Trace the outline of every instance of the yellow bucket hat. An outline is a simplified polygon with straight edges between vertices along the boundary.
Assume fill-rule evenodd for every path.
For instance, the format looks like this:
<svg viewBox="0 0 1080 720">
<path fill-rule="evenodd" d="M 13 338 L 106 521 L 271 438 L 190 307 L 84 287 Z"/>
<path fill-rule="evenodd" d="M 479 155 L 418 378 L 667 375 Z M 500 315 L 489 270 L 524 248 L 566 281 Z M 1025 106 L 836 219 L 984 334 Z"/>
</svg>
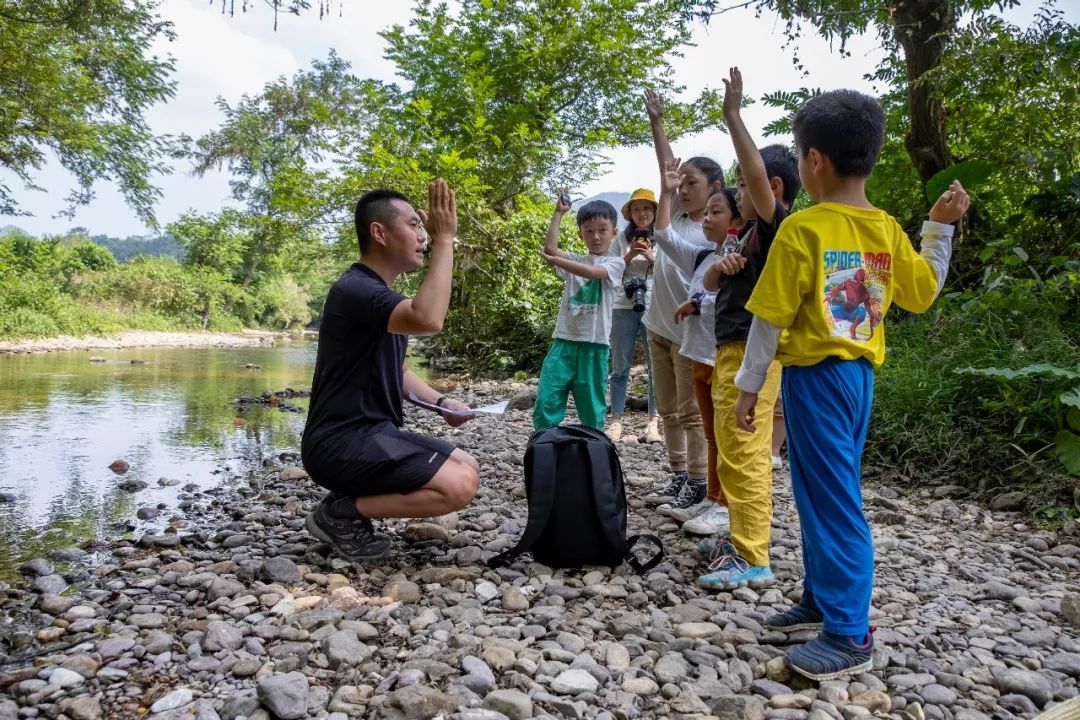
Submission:
<svg viewBox="0 0 1080 720">
<path fill-rule="evenodd" d="M 641 200 L 652 203 L 655 211 L 658 205 L 653 191 L 646 188 L 639 188 L 634 191 L 628 201 L 622 206 L 621 213 L 625 220 L 630 221 L 630 206 L 633 202 Z"/>
</svg>

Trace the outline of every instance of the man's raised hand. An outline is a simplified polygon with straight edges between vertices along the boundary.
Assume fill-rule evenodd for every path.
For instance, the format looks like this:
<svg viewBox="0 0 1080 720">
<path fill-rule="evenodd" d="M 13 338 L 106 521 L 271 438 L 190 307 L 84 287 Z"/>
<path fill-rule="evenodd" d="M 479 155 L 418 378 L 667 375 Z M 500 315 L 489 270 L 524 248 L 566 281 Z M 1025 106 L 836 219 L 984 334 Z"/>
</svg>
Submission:
<svg viewBox="0 0 1080 720">
<path fill-rule="evenodd" d="M 433 242 L 452 242 L 457 233 L 458 224 L 454 191 L 450 189 L 444 180 L 439 179 L 429 184 L 429 196 L 428 209 L 424 218 L 425 228 Z"/>
<path fill-rule="evenodd" d="M 647 113 L 651 121 L 657 121 L 662 118 L 664 109 L 663 102 L 660 96 L 653 89 L 646 89 L 643 94 Z"/>
<path fill-rule="evenodd" d="M 725 117 L 730 117 L 737 116 L 741 108 L 743 96 L 743 82 L 741 73 L 737 66 L 729 69 L 729 78 L 723 78 L 723 82 L 725 86 L 725 93 L 723 103 L 723 110 Z"/>
</svg>

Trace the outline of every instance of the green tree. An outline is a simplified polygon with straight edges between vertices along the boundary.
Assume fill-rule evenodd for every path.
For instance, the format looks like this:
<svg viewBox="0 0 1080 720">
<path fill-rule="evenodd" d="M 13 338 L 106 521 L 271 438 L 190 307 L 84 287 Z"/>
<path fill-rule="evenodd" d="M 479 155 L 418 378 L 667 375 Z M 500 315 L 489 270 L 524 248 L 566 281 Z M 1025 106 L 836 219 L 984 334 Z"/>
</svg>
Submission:
<svg viewBox="0 0 1080 720">
<path fill-rule="evenodd" d="M 50 152 L 75 176 L 78 186 L 67 199 L 69 212 L 93 199 L 93 185 L 102 180 L 114 180 L 128 203 L 146 223 L 154 224 L 154 205 L 161 192 L 151 184 L 151 175 L 170 171 L 164 160 L 168 142 L 152 133 L 143 116 L 149 107 L 173 96 L 173 59 L 153 56 L 150 45 L 159 37 L 172 38 L 172 25 L 159 19 L 156 2 L 149 0 L 42 0 L 32 3 L 15 0 L 0 0 L 0 166 L 14 174 L 28 189 L 37 189 L 32 174 L 46 163 Z M 19 205 L 11 188 L 0 182 L 0 214 L 19 214 Z"/>
<path fill-rule="evenodd" d="M 940 85 L 935 74 L 956 34 L 959 18 L 970 15 L 978 19 L 995 7 L 1014 7 L 1019 0 L 899 0 L 883 3 L 866 0 L 752 0 L 730 5 L 720 0 L 686 0 L 682 5 L 683 16 L 709 18 L 738 8 L 751 7 L 758 11 L 774 11 L 785 21 L 787 38 L 797 42 L 806 22 L 821 36 L 830 41 L 840 41 L 840 51 L 844 54 L 846 41 L 862 32 L 875 31 L 892 60 L 901 71 L 906 100 L 908 125 L 904 139 L 904 145 L 921 179 L 925 182 L 954 163 L 947 141 L 946 128 L 947 114 Z M 796 52 L 795 63 L 800 62 Z"/>
<path fill-rule="evenodd" d="M 690 40 L 689 24 L 677 13 L 681 4 L 672 0 L 577 0 L 557 3 L 540 0 L 466 0 L 451 12 L 446 3 L 419 0 L 408 29 L 398 25 L 382 33 L 388 44 L 387 57 L 395 62 L 409 89 L 400 95 L 394 120 L 412 157 L 421 157 L 421 167 L 436 169 L 439 161 L 464 163 L 483 177 L 483 196 L 505 217 L 516 208 L 516 198 L 547 182 L 574 186 L 595 177 L 606 162 L 602 152 L 612 146 L 648 143 L 650 136 L 641 101 L 641 89 L 654 86 L 671 95 L 683 90 L 674 83 L 671 61 Z M 716 93 L 705 90 L 694 104 L 670 103 L 665 119 L 673 136 L 723 123 Z"/>
<path fill-rule="evenodd" d="M 342 215 L 333 202 L 335 198 L 330 160 L 341 149 L 346 132 L 362 132 L 371 94 L 380 92 L 380 85 L 353 77 L 347 63 L 332 53 L 326 62 L 315 61 L 313 69 L 269 84 L 256 96 L 246 96 L 234 107 L 219 99 L 218 104 L 226 118 L 220 128 L 190 144 L 196 174 L 227 167 L 232 175 L 231 186 L 233 197 L 244 205 L 243 213 L 226 210 L 214 218 L 186 217 L 170 228 L 189 252 L 188 264 L 210 266 L 225 274 L 245 292 L 264 280 L 281 277 L 287 265 L 304 255 L 303 246 L 315 244 L 328 223 L 335 227 Z"/>
</svg>

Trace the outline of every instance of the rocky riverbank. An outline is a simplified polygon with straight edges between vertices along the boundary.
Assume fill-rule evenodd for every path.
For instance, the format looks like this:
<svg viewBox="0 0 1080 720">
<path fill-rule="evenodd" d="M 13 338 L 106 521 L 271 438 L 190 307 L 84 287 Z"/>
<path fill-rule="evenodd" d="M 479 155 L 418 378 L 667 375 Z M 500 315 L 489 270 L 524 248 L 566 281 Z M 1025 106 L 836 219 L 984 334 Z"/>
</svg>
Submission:
<svg viewBox="0 0 1080 720">
<path fill-rule="evenodd" d="M 361 569 L 338 560 L 304 531 L 304 515 L 321 496 L 291 455 L 270 456 L 259 473 L 213 490 L 190 489 L 135 539 L 58 552 L 23 565 L 25 581 L 3 589 L 5 657 L 0 659 L 0 718 L 153 718 L 157 720 L 458 717 L 467 720 L 540 717 L 849 720 L 866 717 L 948 720 L 1026 717 L 1080 693 L 1080 550 L 1075 539 L 1032 530 L 1017 515 L 935 497 L 931 487 L 909 498 L 888 487 L 866 488 L 866 502 L 879 555 L 872 621 L 876 626 L 875 670 L 847 680 L 814 684 L 789 675 L 780 659 L 786 643 L 806 640 L 807 632 L 786 636 L 765 630 L 764 619 L 798 598 L 799 532 L 785 472 L 777 474 L 773 564 L 780 581 L 773 589 L 710 593 L 693 586 L 702 560 L 676 527 L 639 499 L 663 471 L 661 446 L 623 446 L 633 529 L 660 532 L 670 557 L 645 577 L 609 567 L 559 572 L 525 560 L 495 572 L 482 561 L 513 543 L 526 522 L 520 458 L 531 427 L 527 410 L 452 429 L 410 408 L 410 424 L 443 435 L 479 458 L 483 468 L 481 492 L 470 509 L 431 521 L 382 524 L 399 541 L 392 556 Z M 465 395 L 478 404 L 506 397 L 503 385 L 477 384 Z"/>
<path fill-rule="evenodd" d="M 244 347 L 273 345 L 281 333 L 257 330 L 247 330 L 237 333 L 205 332 L 174 332 L 140 331 L 126 332 L 105 337 L 91 336 L 63 336 L 0 342 L 0 354 L 11 354 L 82 350 L 120 349 L 146 347 L 194 348 L 209 347 Z"/>
</svg>

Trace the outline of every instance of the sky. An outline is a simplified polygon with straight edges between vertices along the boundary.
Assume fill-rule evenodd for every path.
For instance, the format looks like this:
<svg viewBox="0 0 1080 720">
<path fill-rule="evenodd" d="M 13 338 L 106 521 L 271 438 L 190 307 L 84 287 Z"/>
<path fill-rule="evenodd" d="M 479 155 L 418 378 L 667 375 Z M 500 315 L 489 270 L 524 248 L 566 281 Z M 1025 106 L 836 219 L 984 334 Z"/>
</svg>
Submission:
<svg viewBox="0 0 1080 720">
<path fill-rule="evenodd" d="M 214 102 L 220 97 L 232 105 L 244 94 L 257 94 L 266 83 L 309 67 L 314 59 L 325 58 L 331 49 L 352 64 L 355 75 L 386 81 L 396 81 L 393 64 L 384 58 L 385 43 L 377 32 L 394 24 L 407 24 L 412 3 L 335 0 L 334 14 L 320 21 L 317 10 L 300 16 L 282 15 L 275 33 L 271 11 L 257 0 L 249 12 L 231 17 L 221 14 L 221 0 L 162 0 L 161 15 L 174 24 L 176 39 L 156 42 L 154 53 L 175 58 L 177 90 L 173 99 L 148 111 L 149 126 L 159 133 L 201 135 L 217 127 L 223 117 Z M 742 69 L 746 96 L 753 98 L 778 90 L 817 86 L 825 90 L 844 87 L 873 92 L 863 75 L 884 57 L 875 36 L 858 37 L 848 42 L 848 58 L 808 30 L 800 41 L 799 55 L 810 75 L 804 77 L 792 64 L 793 49 L 782 49 L 784 24 L 773 16 L 755 17 L 753 10 L 740 9 L 715 17 L 708 25 L 695 24 L 692 46 L 674 64 L 677 81 L 686 87 L 685 100 L 693 99 L 704 87 L 720 88 L 728 67 L 736 64 Z M 0 170 L 0 179 L 7 181 L 27 216 L 0 216 L 0 227 L 11 223 L 34 235 L 62 233 L 75 226 L 87 227 L 89 233 L 121 237 L 151 234 L 109 182 L 95 185 L 96 200 L 78 209 L 74 219 L 56 217 L 74 183 L 72 177 L 54 161 L 34 177 L 45 192 L 26 191 L 7 171 Z M 230 203 L 227 170 L 194 177 L 187 162 L 177 160 L 175 173 L 155 179 L 164 194 L 156 209 L 162 228 L 188 210 L 211 213 Z M 573 193 L 582 196 L 659 186 L 652 147 L 614 148 L 607 154 L 613 163 L 605 175 Z M 676 157 L 708 155 L 727 167 L 735 160 L 732 146 L 723 131 L 715 130 L 684 137 L 672 144 Z M 758 102 L 742 111 L 750 133 L 760 142 L 765 142 L 761 129 L 781 113 Z M 1025 23 L 1037 5 L 1027 2 L 1011 19 Z M 1071 0 L 1060 5 L 1075 22 L 1080 12 Z M 787 141 L 791 138 L 777 137 L 768 141 Z"/>
</svg>

